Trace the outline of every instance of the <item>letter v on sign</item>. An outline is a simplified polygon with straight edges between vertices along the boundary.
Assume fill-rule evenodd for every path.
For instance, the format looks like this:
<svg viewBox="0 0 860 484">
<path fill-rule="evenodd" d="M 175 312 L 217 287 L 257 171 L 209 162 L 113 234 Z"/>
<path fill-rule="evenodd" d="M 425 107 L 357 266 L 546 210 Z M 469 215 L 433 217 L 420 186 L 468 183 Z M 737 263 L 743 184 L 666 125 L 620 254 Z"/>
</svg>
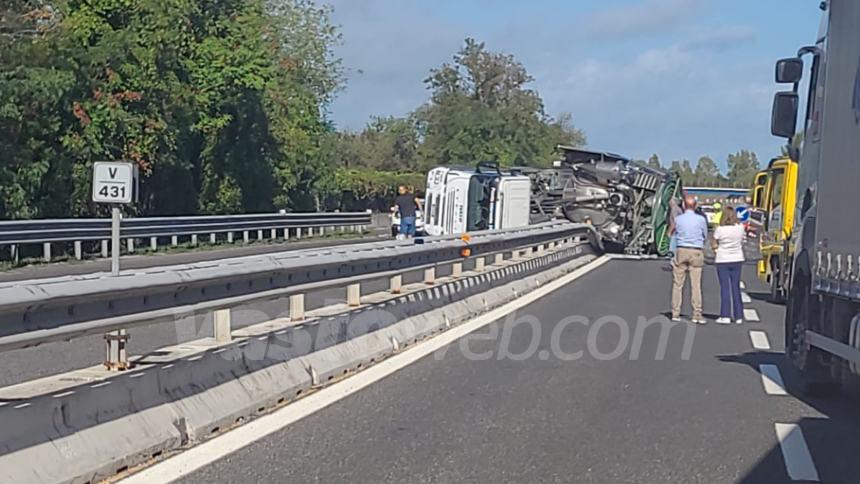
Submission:
<svg viewBox="0 0 860 484">
<path fill-rule="evenodd" d="M 115 179 L 118 171 L 118 168 L 114 167 L 112 167 L 108 169 L 110 178 L 113 179 Z"/>
</svg>

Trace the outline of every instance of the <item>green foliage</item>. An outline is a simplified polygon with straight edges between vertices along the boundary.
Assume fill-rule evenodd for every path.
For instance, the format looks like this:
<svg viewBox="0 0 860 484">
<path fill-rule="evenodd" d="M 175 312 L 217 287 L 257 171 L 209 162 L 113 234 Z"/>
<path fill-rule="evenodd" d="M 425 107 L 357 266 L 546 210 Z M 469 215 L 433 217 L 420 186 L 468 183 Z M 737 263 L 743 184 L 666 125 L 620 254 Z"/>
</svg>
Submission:
<svg viewBox="0 0 860 484">
<path fill-rule="evenodd" d="M 347 210 L 362 210 L 369 208 L 381 211 L 387 211 L 393 199 L 397 194 L 397 189 L 400 185 L 409 187 L 412 192 L 422 192 L 426 178 L 425 173 L 384 171 L 365 168 L 342 168 L 335 171 L 327 188 L 330 195 L 327 201 L 330 208 L 341 208 Z"/>
<path fill-rule="evenodd" d="M 334 164 L 347 167 L 361 166 L 375 169 L 422 171 L 437 165 L 472 165 L 479 161 L 492 160 L 507 165 L 547 165 L 556 157 L 555 146 L 562 144 L 578 146 L 585 143 L 585 135 L 573 126 L 571 115 L 565 113 L 554 119 L 545 113 L 543 103 L 538 93 L 527 86 L 534 80 L 513 56 L 488 51 L 483 43 L 467 38 L 464 47 L 453 57 L 453 62 L 432 70 L 425 83 L 431 92 L 431 100 L 404 118 L 374 118 L 361 133 L 343 133 L 337 141 L 342 145 Z"/>
<path fill-rule="evenodd" d="M 21 218 L 94 214 L 99 209 L 89 202 L 91 164 L 100 160 L 129 160 L 139 164 L 143 177 L 138 212 L 156 214 L 261 211 L 294 204 L 294 195 L 316 181 L 315 171 L 325 163 L 321 146 L 326 132 L 325 109 L 342 82 L 341 66 L 330 50 L 340 37 L 329 21 L 330 10 L 306 0 L 68 0 L 52 4 L 49 14 L 7 15 L 12 3 L 1 10 L 0 31 L 37 32 L 24 39 L 20 36 L 0 36 L 0 144 L 7 148 L 0 169 L 0 218 Z"/>
<path fill-rule="evenodd" d="M 741 187 L 749 187 L 754 180 L 755 174 L 760 170 L 759 161 L 756 154 L 748 150 L 742 150 L 734 154 L 730 154 L 727 159 L 728 173 L 728 181 L 732 186 Z"/>
<path fill-rule="evenodd" d="M 477 161 L 490 160 L 497 161 L 504 165 L 545 165 L 552 161 L 557 144 L 582 145 L 585 141 L 585 136 L 571 125 L 571 115 L 565 114 L 555 121 L 545 113 L 543 103 L 537 92 L 526 86 L 534 80 L 512 55 L 489 52 L 484 44 L 466 38 L 465 46 L 454 56 L 452 63 L 433 70 L 425 82 L 432 94 L 430 102 L 416 112 L 421 137 L 424 141 L 420 150 L 423 166 L 459 164 L 471 164 Z"/>
</svg>

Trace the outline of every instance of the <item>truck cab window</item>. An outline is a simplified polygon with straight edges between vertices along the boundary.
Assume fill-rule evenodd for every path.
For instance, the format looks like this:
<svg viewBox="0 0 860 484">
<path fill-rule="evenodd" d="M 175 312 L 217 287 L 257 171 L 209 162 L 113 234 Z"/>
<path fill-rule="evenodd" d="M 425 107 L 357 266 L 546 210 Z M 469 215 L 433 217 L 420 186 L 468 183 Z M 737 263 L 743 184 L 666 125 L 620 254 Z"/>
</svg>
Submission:
<svg viewBox="0 0 860 484">
<path fill-rule="evenodd" d="M 780 170 L 773 173 L 773 178 L 770 197 L 771 203 L 771 210 L 781 207 L 784 185 L 784 171 Z"/>
</svg>

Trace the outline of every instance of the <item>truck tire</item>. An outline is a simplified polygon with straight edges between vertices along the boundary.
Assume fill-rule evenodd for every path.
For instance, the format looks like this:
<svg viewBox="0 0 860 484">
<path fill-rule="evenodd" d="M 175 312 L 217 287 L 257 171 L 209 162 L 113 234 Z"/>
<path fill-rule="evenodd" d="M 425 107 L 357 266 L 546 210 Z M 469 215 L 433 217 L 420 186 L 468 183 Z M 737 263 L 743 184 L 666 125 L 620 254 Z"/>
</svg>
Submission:
<svg viewBox="0 0 860 484">
<path fill-rule="evenodd" d="M 803 393 L 809 396 L 830 396 L 838 393 L 841 385 L 832 378 L 829 363 L 829 355 L 819 349 L 806 344 L 806 331 L 813 328 L 813 321 L 820 321 L 822 316 L 822 308 L 817 297 L 810 292 L 810 279 L 807 272 L 797 272 L 792 286 L 792 290 L 786 310 L 785 330 L 786 342 L 786 354 L 800 374 L 800 388 Z"/>
</svg>

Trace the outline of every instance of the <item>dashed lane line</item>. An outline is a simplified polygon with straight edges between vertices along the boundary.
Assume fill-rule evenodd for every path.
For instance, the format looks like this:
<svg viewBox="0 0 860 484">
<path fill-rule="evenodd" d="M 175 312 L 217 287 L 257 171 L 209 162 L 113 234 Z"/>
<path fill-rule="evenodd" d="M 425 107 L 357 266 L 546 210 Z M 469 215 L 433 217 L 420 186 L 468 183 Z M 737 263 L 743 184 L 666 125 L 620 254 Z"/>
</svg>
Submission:
<svg viewBox="0 0 860 484">
<path fill-rule="evenodd" d="M 782 452 L 787 472 L 790 478 L 795 481 L 819 482 L 820 478 L 800 427 L 795 424 L 790 424 L 776 423 L 775 428 Z"/>
<path fill-rule="evenodd" d="M 747 289 L 746 288 L 746 286 L 744 282 L 742 280 L 740 283 L 740 288 L 743 290 Z"/>
<path fill-rule="evenodd" d="M 762 331 L 750 331 L 749 335 L 753 346 L 757 350 L 770 350 L 771 348 L 768 338 L 766 333 Z"/>
<path fill-rule="evenodd" d="M 744 320 L 750 322 L 760 322 L 761 320 L 759 316 L 757 311 L 754 309 L 744 309 Z"/>
<path fill-rule="evenodd" d="M 741 292 L 742 302 L 745 304 L 753 303 L 751 298 L 746 292 Z"/>
<path fill-rule="evenodd" d="M 759 368 L 765 392 L 769 395 L 780 396 L 789 395 L 785 389 L 785 385 L 780 372 L 776 365 L 768 364 L 761 364 Z"/>
<path fill-rule="evenodd" d="M 132 475 L 119 482 L 127 484 L 169 483 L 186 475 L 282 429 L 293 423 L 343 399 L 477 330 L 491 324 L 588 274 L 610 260 L 605 256 L 594 260 L 576 270 L 502 306 L 414 346 L 352 376 L 288 405 L 281 409 L 245 424 Z"/>
</svg>

